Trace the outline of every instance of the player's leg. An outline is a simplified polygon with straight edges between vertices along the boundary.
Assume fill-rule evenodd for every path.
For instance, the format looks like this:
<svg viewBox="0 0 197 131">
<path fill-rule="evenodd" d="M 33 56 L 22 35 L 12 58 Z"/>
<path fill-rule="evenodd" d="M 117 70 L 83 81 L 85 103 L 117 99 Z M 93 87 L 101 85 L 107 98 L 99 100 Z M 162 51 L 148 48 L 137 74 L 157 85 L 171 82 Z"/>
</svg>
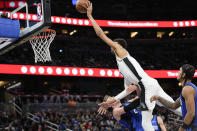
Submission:
<svg viewBox="0 0 197 131">
<path fill-rule="evenodd" d="M 142 111 L 142 126 L 144 130 L 145 131 L 154 131 L 154 129 L 151 122 L 152 120 L 152 110 L 147 110 L 149 111 Z"/>
</svg>

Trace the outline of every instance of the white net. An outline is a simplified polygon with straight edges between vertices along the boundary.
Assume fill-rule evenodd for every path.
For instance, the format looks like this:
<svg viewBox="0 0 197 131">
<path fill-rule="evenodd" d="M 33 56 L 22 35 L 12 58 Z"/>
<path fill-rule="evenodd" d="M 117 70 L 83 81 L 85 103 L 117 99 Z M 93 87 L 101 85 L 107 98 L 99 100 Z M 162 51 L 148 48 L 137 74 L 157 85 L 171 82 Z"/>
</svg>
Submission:
<svg viewBox="0 0 197 131">
<path fill-rule="evenodd" d="M 56 37 L 56 32 L 54 30 L 48 29 L 44 31 L 39 33 L 38 34 L 34 36 L 29 40 L 32 46 L 34 52 L 35 58 L 35 63 L 40 62 L 45 62 L 52 61 L 50 54 L 50 52 L 49 48 L 51 43 L 54 39 L 55 35 Z"/>
</svg>

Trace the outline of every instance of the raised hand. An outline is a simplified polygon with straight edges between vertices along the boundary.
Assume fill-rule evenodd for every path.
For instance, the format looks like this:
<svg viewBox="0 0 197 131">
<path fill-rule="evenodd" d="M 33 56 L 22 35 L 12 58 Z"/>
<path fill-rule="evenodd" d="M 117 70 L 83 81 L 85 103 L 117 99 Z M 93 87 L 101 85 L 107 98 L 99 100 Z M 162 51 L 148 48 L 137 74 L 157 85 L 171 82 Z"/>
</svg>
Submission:
<svg viewBox="0 0 197 131">
<path fill-rule="evenodd" d="M 103 102 L 97 105 L 105 107 L 109 107 L 115 102 L 116 102 L 115 98 L 113 97 L 109 97 L 106 102 Z"/>
<path fill-rule="evenodd" d="M 155 95 L 156 96 L 152 96 L 150 99 L 151 104 L 153 101 L 157 101 L 159 98 L 159 96 Z"/>
<path fill-rule="evenodd" d="M 87 16 L 91 16 L 92 14 L 92 3 L 89 1 L 88 1 L 84 4 L 84 8 L 88 9 L 87 10 Z"/>
<path fill-rule="evenodd" d="M 98 114 L 103 115 L 104 114 L 105 115 L 107 111 L 107 108 L 106 108 L 102 106 L 98 109 L 98 112 L 97 110 Z"/>
<path fill-rule="evenodd" d="M 136 90 L 137 90 L 138 86 L 136 85 L 131 85 L 125 90 L 129 93 L 131 93 Z"/>
</svg>

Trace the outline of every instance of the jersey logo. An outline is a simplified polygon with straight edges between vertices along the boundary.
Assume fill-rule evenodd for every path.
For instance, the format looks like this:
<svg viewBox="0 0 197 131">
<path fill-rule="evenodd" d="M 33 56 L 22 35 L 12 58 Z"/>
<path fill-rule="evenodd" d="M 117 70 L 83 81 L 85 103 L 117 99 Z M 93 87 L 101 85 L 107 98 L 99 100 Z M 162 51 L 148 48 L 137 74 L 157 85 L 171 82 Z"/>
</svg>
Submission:
<svg viewBox="0 0 197 131">
<path fill-rule="evenodd" d="M 139 110 L 138 112 L 135 108 L 134 111 L 134 113 L 137 114 L 139 113 Z"/>
</svg>

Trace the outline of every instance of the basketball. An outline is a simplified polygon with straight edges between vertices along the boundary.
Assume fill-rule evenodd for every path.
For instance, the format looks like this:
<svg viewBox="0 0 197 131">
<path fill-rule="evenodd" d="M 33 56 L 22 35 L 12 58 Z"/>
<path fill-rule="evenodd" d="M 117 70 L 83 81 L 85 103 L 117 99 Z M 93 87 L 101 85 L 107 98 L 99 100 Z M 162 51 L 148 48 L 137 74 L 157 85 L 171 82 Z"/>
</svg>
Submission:
<svg viewBox="0 0 197 131">
<path fill-rule="evenodd" d="M 80 13 L 86 13 L 86 8 L 83 7 L 83 6 L 85 3 L 86 2 L 89 0 L 78 0 L 78 2 L 76 4 L 76 10 Z"/>
</svg>

